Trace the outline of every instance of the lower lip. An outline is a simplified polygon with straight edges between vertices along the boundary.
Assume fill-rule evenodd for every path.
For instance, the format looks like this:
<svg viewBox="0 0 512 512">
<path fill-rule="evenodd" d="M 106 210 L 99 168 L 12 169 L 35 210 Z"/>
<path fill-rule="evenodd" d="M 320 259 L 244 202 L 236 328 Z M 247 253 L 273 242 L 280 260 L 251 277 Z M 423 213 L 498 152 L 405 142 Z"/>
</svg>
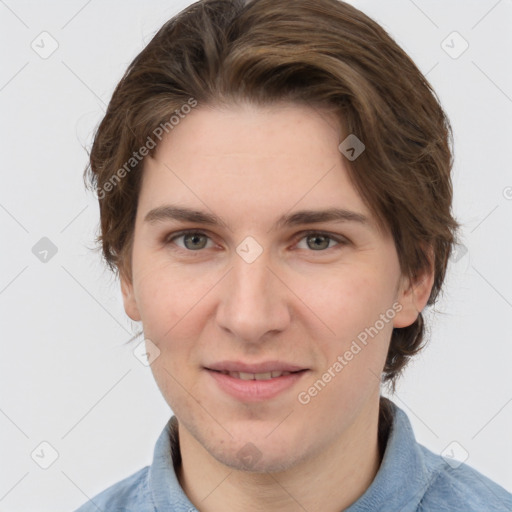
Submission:
<svg viewBox="0 0 512 512">
<path fill-rule="evenodd" d="M 244 380 L 232 377 L 226 374 L 207 369 L 207 371 L 213 378 L 224 392 L 239 400 L 247 402 L 257 402 L 270 399 L 289 389 L 301 379 L 308 371 L 303 371 L 289 374 L 289 375 L 277 377 L 266 380 Z"/>
</svg>

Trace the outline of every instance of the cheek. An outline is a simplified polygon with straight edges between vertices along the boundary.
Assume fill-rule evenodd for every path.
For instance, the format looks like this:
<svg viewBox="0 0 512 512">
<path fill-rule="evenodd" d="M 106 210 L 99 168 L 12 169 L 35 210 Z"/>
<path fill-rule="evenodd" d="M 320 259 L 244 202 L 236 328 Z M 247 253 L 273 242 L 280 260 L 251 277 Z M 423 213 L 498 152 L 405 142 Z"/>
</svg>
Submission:
<svg viewBox="0 0 512 512">
<path fill-rule="evenodd" d="M 379 393 L 381 373 L 384 366 L 393 327 L 392 320 L 395 313 L 393 307 L 393 291 L 386 280 L 379 279 L 378 275 L 367 272 L 355 272 L 353 267 L 350 272 L 334 280 L 316 282 L 313 287 L 309 287 L 312 300 L 309 305 L 329 328 L 324 336 L 314 337 L 316 346 L 321 352 L 321 365 L 311 378 L 301 389 L 302 395 L 296 398 L 301 406 L 306 402 L 310 414 L 324 414 L 328 410 L 331 418 L 348 422 L 347 413 L 354 415 L 369 397 Z"/>
<path fill-rule="evenodd" d="M 193 337 L 200 331 L 202 323 L 199 319 L 206 316 L 204 309 L 207 302 L 207 295 L 218 280 L 217 276 L 197 269 L 180 267 L 168 262 L 146 260 L 141 262 L 134 277 L 136 300 L 144 328 L 145 336 L 158 344 L 168 346 L 172 339 L 184 340 L 188 337 Z"/>
<path fill-rule="evenodd" d="M 135 292 L 145 336 L 158 346 L 169 370 L 182 371 L 179 365 L 186 361 L 193 363 L 193 352 L 197 347 L 208 322 L 214 317 L 218 290 L 225 273 L 225 269 L 213 268 L 202 265 L 181 265 L 170 262 L 163 257 L 140 259 L 139 271 L 134 279 L 136 283 Z"/>
<path fill-rule="evenodd" d="M 151 365 L 153 376 L 161 392 L 171 407 L 180 410 L 180 403 L 187 403 L 187 394 L 181 386 L 185 385 L 187 390 L 194 393 L 194 383 L 187 380 L 187 369 L 195 364 L 193 352 L 208 317 L 206 296 L 212 285 L 208 279 L 199 279 L 167 264 L 154 265 L 138 282 L 137 300 L 144 330 L 144 336 L 157 346 L 160 352 Z"/>
<path fill-rule="evenodd" d="M 357 335 L 361 330 L 374 324 L 380 314 L 385 312 L 392 305 L 393 295 L 388 279 L 382 272 L 361 265 L 360 267 L 352 266 L 329 272 L 329 275 L 319 275 L 314 278 L 304 278 L 298 289 L 301 297 L 309 308 L 315 312 L 328 329 L 324 332 L 329 333 L 342 342 Z"/>
<path fill-rule="evenodd" d="M 350 265 L 327 278 L 304 280 L 303 289 L 308 290 L 309 308 L 316 313 L 326 327 L 323 336 L 314 336 L 314 328 L 311 334 L 316 338 L 315 343 L 322 353 L 322 363 L 319 373 L 321 382 L 317 382 L 319 375 L 315 375 L 309 384 L 319 389 L 325 384 L 326 392 L 321 392 L 322 397 L 315 401 L 315 407 L 343 405 L 344 400 L 347 407 L 360 396 L 374 392 L 379 385 L 381 372 L 384 365 L 393 327 L 392 322 L 396 311 L 392 308 L 394 297 L 390 275 L 368 265 Z"/>
</svg>

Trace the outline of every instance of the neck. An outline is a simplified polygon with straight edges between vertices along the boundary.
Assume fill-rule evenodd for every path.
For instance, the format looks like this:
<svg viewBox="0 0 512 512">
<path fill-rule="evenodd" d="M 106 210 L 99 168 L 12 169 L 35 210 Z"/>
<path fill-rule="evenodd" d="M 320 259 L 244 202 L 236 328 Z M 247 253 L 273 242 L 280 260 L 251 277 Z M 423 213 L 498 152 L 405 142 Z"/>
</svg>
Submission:
<svg viewBox="0 0 512 512">
<path fill-rule="evenodd" d="M 375 477 L 380 466 L 385 440 L 387 417 L 384 410 L 381 420 L 379 433 L 379 404 L 362 413 L 346 432 L 331 445 L 286 471 L 274 473 L 253 473 L 234 469 L 221 463 L 211 456 L 183 426 L 179 424 L 179 435 L 182 463 L 175 469 L 180 484 L 192 503 L 203 512 L 216 512 L 223 510 L 254 512 L 277 510 L 284 512 L 302 510 L 321 510 L 327 512 L 338 512 L 350 506 L 365 492 Z"/>
</svg>

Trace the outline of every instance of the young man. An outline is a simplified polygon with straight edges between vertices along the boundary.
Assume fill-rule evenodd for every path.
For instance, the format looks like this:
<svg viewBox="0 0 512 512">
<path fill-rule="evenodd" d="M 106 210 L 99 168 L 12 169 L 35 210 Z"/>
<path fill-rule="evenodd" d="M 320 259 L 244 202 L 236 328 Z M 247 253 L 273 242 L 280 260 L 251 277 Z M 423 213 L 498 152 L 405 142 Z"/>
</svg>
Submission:
<svg viewBox="0 0 512 512">
<path fill-rule="evenodd" d="M 126 313 L 142 323 L 147 353 L 156 382 L 174 414 L 157 441 L 153 463 L 84 504 L 80 512 L 96 510 L 177 511 L 453 511 L 512 510 L 512 495 L 469 466 L 451 464 L 416 442 L 406 413 L 379 394 L 383 383 L 394 385 L 410 356 L 422 349 L 424 308 L 434 303 L 441 288 L 458 224 L 452 216 L 450 125 L 427 82 L 412 62 L 382 28 L 355 8 L 336 0 L 242 1 L 217 0 L 198 2 L 165 24 L 131 65 L 115 91 L 92 147 L 90 177 L 100 202 L 102 247 L 107 264 L 119 273 Z"/>
</svg>

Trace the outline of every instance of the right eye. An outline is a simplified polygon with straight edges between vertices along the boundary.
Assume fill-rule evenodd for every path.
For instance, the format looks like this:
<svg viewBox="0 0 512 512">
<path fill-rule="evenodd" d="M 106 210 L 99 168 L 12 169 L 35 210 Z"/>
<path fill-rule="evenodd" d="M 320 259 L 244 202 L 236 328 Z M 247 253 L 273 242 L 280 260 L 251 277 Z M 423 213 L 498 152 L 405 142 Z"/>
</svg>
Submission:
<svg viewBox="0 0 512 512">
<path fill-rule="evenodd" d="M 176 233 L 172 233 L 165 238 L 166 244 L 175 244 L 181 250 L 188 252 L 196 252 L 202 249 L 206 248 L 207 242 L 208 240 L 212 240 L 204 233 L 199 231 L 191 230 L 187 230 Z M 180 239 L 184 240 L 183 241 L 183 245 L 177 244 L 175 241 Z M 210 248 L 213 246 L 211 244 Z"/>
</svg>

